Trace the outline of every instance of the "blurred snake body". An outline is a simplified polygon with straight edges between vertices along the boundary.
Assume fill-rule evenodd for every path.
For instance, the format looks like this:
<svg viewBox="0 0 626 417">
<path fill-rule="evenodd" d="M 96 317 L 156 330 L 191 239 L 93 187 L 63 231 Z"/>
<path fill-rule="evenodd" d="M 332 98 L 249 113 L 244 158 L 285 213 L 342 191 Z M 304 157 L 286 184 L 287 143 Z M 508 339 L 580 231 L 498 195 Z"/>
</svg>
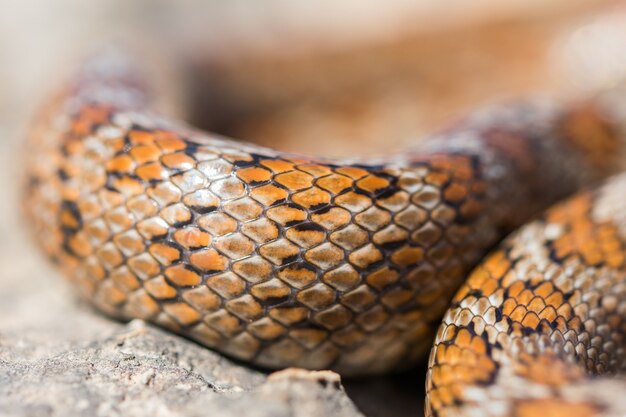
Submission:
<svg viewBox="0 0 626 417">
<path fill-rule="evenodd" d="M 228 355 L 264 367 L 332 368 L 346 375 L 372 374 L 412 366 L 432 348 L 428 370 L 426 414 L 441 416 L 567 416 L 624 415 L 623 382 L 606 378 L 626 367 L 626 176 L 616 177 L 594 191 L 583 191 L 551 209 L 512 235 L 471 271 L 501 238 L 555 202 L 621 169 L 626 142 L 619 108 L 603 97 L 573 104 L 526 102 L 481 110 L 403 152 L 371 160 L 332 160 L 289 154 L 205 133 L 158 113 L 150 96 L 149 71 L 141 72 L 117 58 L 102 57 L 91 62 L 42 110 L 30 135 L 24 209 L 41 246 L 86 298 L 105 312 L 121 319 L 141 318 L 188 337 Z"/>
</svg>

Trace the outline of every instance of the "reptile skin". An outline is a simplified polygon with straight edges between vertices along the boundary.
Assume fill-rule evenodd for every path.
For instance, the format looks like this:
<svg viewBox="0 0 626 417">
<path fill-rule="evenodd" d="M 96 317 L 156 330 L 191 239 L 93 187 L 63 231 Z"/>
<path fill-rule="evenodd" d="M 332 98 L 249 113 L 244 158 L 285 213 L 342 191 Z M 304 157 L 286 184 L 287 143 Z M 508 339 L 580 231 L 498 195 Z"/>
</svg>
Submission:
<svg viewBox="0 0 626 417">
<path fill-rule="evenodd" d="M 448 416 L 563 416 L 567 417 L 626 416 L 626 381 L 608 378 L 626 369 L 626 174 L 622 174 L 595 191 L 584 191 L 556 206 L 508 238 L 476 268 L 457 294 L 440 327 L 431 355 L 427 377 L 427 415 Z"/>
<path fill-rule="evenodd" d="M 618 170 L 625 152 L 621 128 L 614 111 L 601 99 L 565 105 L 537 101 L 500 106 L 479 111 L 402 152 L 372 160 L 329 160 L 285 153 L 204 133 L 158 114 L 149 95 L 151 71 L 139 71 L 117 57 L 104 56 L 90 63 L 43 109 L 31 134 L 24 208 L 39 243 L 80 292 L 102 311 L 122 319 L 141 318 L 186 336 L 223 353 L 263 367 L 331 368 L 348 375 L 373 374 L 410 366 L 425 356 L 454 294 L 474 266 L 506 234 L 559 199 Z M 484 398 L 505 401 L 509 371 L 532 382 L 536 364 L 553 363 L 568 382 L 583 375 L 561 364 L 576 361 L 601 374 L 623 360 L 623 284 L 624 223 L 594 227 L 620 212 L 620 201 L 609 198 L 611 186 L 598 194 L 584 194 L 528 226 L 487 259 L 458 294 L 439 332 L 430 364 L 428 413 L 448 416 L 480 405 Z M 506 355 L 519 355 L 525 368 L 504 365 Z M 511 410 L 494 407 L 490 415 L 503 415 Z M 594 274 L 607 278 L 593 282 Z"/>
</svg>

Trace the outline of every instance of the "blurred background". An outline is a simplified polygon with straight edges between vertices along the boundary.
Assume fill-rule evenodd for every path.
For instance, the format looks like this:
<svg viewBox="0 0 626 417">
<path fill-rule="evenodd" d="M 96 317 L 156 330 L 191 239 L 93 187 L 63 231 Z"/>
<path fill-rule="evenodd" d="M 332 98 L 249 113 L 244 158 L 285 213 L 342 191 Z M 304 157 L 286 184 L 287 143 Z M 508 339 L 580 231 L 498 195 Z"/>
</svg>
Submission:
<svg viewBox="0 0 626 417">
<path fill-rule="evenodd" d="M 58 328 L 59 317 L 68 317 L 64 288 L 52 268 L 38 258 L 22 231 L 16 195 L 20 172 L 20 153 L 25 151 L 22 141 L 37 105 L 69 75 L 82 55 L 111 42 L 149 51 L 154 66 L 172 66 L 189 120 L 203 128 L 285 150 L 336 156 L 374 154 L 415 142 L 424 135 L 476 106 L 533 94 L 575 96 L 609 88 L 623 80 L 626 73 L 626 30 L 625 5 L 611 0 L 480 0 L 470 1 L 402 0 L 386 1 L 342 0 L 314 2 L 303 0 L 211 0 L 24 0 L 0 3 L 0 189 L 4 193 L 0 200 L 0 334 L 36 330 L 50 340 L 87 338 L 99 330 L 99 326 L 67 324 L 67 331 Z M 412 415 L 421 408 L 423 375 L 417 373 L 348 384 L 348 393 L 367 415 Z M 387 403 L 386 413 L 380 413 L 380 401 Z M 370 403 L 374 392 L 379 405 Z M 41 331 L 53 325 L 55 331 Z"/>
</svg>

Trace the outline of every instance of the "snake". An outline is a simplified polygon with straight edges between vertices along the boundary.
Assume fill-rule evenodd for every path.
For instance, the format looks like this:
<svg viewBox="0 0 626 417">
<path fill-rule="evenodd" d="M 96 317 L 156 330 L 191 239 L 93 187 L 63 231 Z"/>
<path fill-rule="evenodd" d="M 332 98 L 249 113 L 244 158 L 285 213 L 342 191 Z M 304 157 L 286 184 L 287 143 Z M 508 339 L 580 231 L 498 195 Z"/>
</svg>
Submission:
<svg viewBox="0 0 626 417">
<path fill-rule="evenodd" d="M 346 376 L 372 375 L 405 369 L 428 360 L 425 409 L 428 416 L 617 416 L 625 413 L 624 382 L 612 377 L 626 367 L 626 175 L 611 177 L 623 169 L 626 152 L 624 109 L 612 94 L 599 94 L 580 100 L 527 99 L 478 109 L 403 150 L 376 157 L 336 159 L 283 152 L 199 130 L 162 109 L 168 98 L 156 93 L 155 69 L 133 55 L 117 51 L 98 54 L 89 60 L 40 108 L 28 136 L 23 197 L 24 213 L 40 247 L 82 296 L 103 312 L 120 320 L 143 319 L 246 363 L 268 369 L 291 367 L 334 370 Z"/>
</svg>

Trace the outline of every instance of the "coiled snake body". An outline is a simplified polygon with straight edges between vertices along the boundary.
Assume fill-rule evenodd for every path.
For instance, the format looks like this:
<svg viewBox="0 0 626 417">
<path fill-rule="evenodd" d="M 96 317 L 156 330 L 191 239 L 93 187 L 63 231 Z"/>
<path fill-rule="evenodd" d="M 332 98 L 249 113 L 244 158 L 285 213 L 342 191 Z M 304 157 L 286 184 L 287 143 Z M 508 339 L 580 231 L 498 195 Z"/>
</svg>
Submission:
<svg viewBox="0 0 626 417">
<path fill-rule="evenodd" d="M 141 317 L 227 354 L 264 367 L 331 368 L 350 375 L 378 373 L 411 365 L 424 357 L 453 295 L 473 267 L 500 238 L 555 201 L 619 169 L 625 143 L 616 110 L 604 99 L 568 105 L 533 102 L 488 109 L 471 116 L 408 151 L 376 160 L 339 161 L 288 154 L 200 132 L 156 114 L 141 78 L 146 75 L 111 57 L 101 57 L 87 66 L 71 84 L 44 109 L 31 135 L 24 208 L 42 246 L 84 295 L 103 311 L 122 319 Z M 584 374 L 612 374 L 624 366 L 626 205 L 624 176 L 593 192 L 583 192 L 512 235 L 473 272 L 456 296 L 438 332 L 428 371 L 427 415 L 533 415 L 535 409 L 580 416 L 624 411 L 625 403 L 593 385 L 618 387 L 619 381 L 586 382 Z"/>
</svg>

